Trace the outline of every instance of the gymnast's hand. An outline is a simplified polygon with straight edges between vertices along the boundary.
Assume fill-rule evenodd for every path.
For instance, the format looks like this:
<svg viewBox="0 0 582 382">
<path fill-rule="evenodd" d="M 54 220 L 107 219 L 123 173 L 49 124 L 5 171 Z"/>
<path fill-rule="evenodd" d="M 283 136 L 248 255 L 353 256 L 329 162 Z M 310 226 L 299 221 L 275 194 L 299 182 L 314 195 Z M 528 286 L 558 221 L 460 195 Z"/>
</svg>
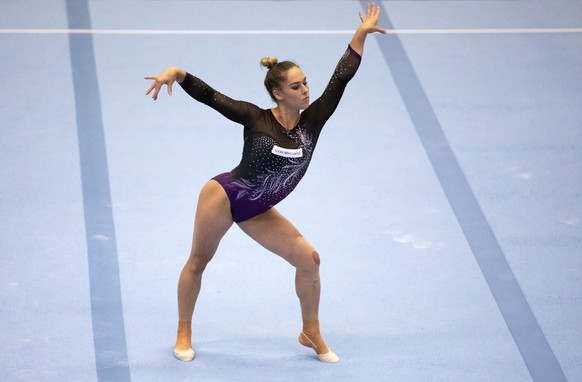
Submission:
<svg viewBox="0 0 582 382">
<path fill-rule="evenodd" d="M 186 72 L 176 67 L 170 67 L 163 72 L 157 76 L 145 76 L 144 79 L 154 81 L 148 89 L 145 95 L 149 95 L 154 90 L 152 97 L 154 101 L 157 100 L 158 95 L 163 85 L 167 86 L 168 93 L 171 97 L 172 93 L 172 86 L 175 81 L 181 83 L 185 78 Z"/>
<path fill-rule="evenodd" d="M 362 12 L 358 12 L 362 23 L 359 28 L 369 34 L 377 32 L 386 34 L 388 30 L 378 27 L 377 24 L 380 14 L 380 7 L 375 5 L 375 3 L 371 2 L 373 3 L 368 3 L 367 8 L 366 17 L 363 16 Z"/>
</svg>

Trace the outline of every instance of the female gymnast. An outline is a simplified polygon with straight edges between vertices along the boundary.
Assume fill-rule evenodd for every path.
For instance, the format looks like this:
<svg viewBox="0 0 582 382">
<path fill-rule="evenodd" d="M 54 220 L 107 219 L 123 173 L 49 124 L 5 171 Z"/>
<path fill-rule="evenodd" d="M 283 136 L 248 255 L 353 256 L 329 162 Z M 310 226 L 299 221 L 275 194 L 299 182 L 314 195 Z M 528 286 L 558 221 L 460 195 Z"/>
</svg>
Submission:
<svg viewBox="0 0 582 382">
<path fill-rule="evenodd" d="M 305 75 L 295 63 L 287 61 L 278 62 L 276 58 L 262 58 L 261 65 L 268 68 L 264 83 L 276 107 L 269 109 L 262 109 L 250 103 L 233 100 L 215 90 L 201 80 L 178 68 L 172 66 L 157 76 L 145 76 L 146 80 L 154 80 L 146 93 L 156 100 L 163 85 L 167 86 L 168 95 L 172 95 L 172 86 L 175 81 L 194 99 L 215 109 L 227 118 L 244 126 L 244 142 L 241 162 L 234 170 L 216 176 L 204 185 L 200 193 L 195 218 L 192 249 L 180 276 L 178 286 L 178 307 L 179 319 L 174 354 L 180 361 L 190 361 L 196 356 L 191 344 L 191 323 L 196 301 L 200 291 L 203 272 L 215 253 L 221 239 L 234 222 L 249 236 L 267 249 L 280 256 L 296 268 L 295 287 L 300 303 L 303 325 L 298 341 L 303 345 L 314 349 L 320 361 L 335 363 L 340 359 L 325 343 L 320 332 L 318 314 L 320 297 L 319 254 L 288 219 L 273 207 L 293 190 L 306 172 L 321 130 L 336 108 L 348 82 L 355 74 L 360 63 L 367 34 L 387 31 L 377 26 L 380 8 L 373 3 L 368 5 L 366 15 L 359 13 L 361 23 L 340 60 L 323 94 L 309 105 L 309 89 Z"/>
</svg>

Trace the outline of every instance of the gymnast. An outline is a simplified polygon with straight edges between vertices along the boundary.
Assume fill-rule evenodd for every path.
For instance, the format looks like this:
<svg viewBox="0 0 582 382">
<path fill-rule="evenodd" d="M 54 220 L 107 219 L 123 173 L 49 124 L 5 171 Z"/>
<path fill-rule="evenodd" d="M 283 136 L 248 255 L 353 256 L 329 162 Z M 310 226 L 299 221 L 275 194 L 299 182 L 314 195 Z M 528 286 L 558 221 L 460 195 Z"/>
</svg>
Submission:
<svg viewBox="0 0 582 382">
<path fill-rule="evenodd" d="M 163 85 L 167 86 L 168 95 L 172 95 L 172 86 L 175 81 L 194 99 L 211 107 L 227 118 L 244 126 L 244 141 L 241 163 L 231 171 L 216 176 L 206 183 L 200 192 L 195 218 L 192 247 L 189 257 L 180 275 L 178 286 L 178 309 L 179 319 L 174 354 L 180 361 L 191 361 L 196 356 L 191 343 L 192 317 L 201 286 L 203 272 L 217 250 L 220 240 L 235 222 L 249 236 L 265 248 L 286 260 L 296 269 L 295 286 L 300 305 L 303 324 L 298 340 L 301 344 L 314 350 L 320 362 L 339 363 L 339 358 L 324 342 L 320 329 L 318 316 L 320 296 L 319 254 L 288 219 L 273 207 L 291 193 L 305 174 L 323 126 L 337 107 L 346 86 L 359 67 L 367 34 L 387 31 L 377 26 L 381 8 L 372 3 L 367 6 L 366 14 L 359 13 L 361 22 L 321 96 L 311 104 L 307 78 L 299 67 L 291 61 L 278 62 L 275 57 L 263 58 L 260 64 L 268 69 L 264 84 L 276 107 L 265 110 L 251 103 L 234 100 L 218 92 L 200 79 L 176 67 L 170 67 L 157 76 L 146 76 L 145 79 L 154 81 L 145 93 L 156 100 Z"/>
</svg>

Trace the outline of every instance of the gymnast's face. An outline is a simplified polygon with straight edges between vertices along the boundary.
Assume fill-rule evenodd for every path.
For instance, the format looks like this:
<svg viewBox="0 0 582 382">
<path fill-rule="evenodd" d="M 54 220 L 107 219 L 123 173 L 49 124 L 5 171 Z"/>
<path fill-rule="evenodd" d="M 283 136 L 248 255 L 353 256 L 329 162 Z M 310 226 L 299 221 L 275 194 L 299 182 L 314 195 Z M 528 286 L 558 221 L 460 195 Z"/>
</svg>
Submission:
<svg viewBox="0 0 582 382">
<path fill-rule="evenodd" d="M 276 98 L 290 108 L 303 109 L 307 108 L 309 104 L 309 89 L 306 77 L 299 67 L 293 67 L 287 71 L 287 78 L 274 93 Z"/>
</svg>

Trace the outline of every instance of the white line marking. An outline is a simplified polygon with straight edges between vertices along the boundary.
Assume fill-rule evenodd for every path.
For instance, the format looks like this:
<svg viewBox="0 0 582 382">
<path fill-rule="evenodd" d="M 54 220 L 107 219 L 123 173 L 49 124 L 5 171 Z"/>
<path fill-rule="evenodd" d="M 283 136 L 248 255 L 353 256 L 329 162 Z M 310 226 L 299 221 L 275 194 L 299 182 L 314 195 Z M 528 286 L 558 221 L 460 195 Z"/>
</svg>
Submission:
<svg viewBox="0 0 582 382">
<path fill-rule="evenodd" d="M 93 34 L 126 35 L 334 35 L 353 34 L 354 30 L 138 30 L 116 29 L 0 29 L 0 34 Z"/>
<path fill-rule="evenodd" d="M 502 34 L 545 33 L 582 33 L 582 28 L 480 28 L 475 29 L 418 29 L 396 30 L 396 34 Z"/>
<path fill-rule="evenodd" d="M 106 35 L 350 35 L 355 32 L 352 30 L 166 30 L 162 29 L 158 30 L 138 29 L 0 29 L 0 34 L 83 34 Z M 549 33 L 582 33 L 582 28 L 481 28 L 471 29 L 396 29 L 388 32 L 391 34 L 397 34 L 402 35 L 406 34 L 425 35 L 452 34 L 526 34 Z"/>
</svg>

